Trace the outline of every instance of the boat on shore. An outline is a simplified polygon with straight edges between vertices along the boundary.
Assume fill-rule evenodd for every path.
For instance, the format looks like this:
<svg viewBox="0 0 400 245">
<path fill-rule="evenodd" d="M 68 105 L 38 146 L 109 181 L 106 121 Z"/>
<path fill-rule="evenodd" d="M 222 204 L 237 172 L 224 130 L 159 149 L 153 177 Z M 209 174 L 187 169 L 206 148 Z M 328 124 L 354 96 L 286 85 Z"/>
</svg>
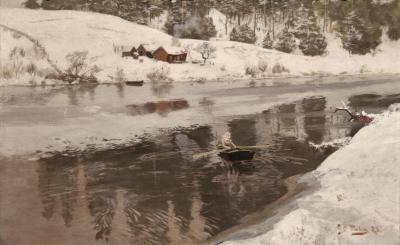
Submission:
<svg viewBox="0 0 400 245">
<path fill-rule="evenodd" d="M 124 83 L 128 86 L 139 86 L 137 87 L 143 86 L 144 82 L 143 80 L 139 80 L 137 81 L 127 81 Z"/>
</svg>

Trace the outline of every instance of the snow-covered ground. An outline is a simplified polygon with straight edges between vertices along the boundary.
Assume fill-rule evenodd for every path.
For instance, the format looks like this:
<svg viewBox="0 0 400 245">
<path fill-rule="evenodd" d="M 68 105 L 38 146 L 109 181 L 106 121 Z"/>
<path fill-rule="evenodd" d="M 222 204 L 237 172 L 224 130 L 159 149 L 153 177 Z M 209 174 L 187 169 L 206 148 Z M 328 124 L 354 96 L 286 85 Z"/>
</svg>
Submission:
<svg viewBox="0 0 400 245">
<path fill-rule="evenodd" d="M 391 42 L 384 37 L 383 43 L 374 55 L 370 54 L 362 56 L 355 55 L 351 56 L 340 47 L 340 42 L 334 37 L 329 38 L 328 54 L 323 57 L 311 57 L 282 53 L 277 51 L 264 49 L 253 45 L 227 41 L 211 41 L 212 45 L 216 47 L 216 54 L 205 65 L 195 64 L 191 61 L 201 60 L 200 54 L 193 49 L 203 41 L 196 40 L 179 40 L 180 45 L 189 49 L 189 61 L 184 64 L 170 64 L 146 58 L 135 60 L 131 58 L 122 58 L 120 52 L 115 51 L 115 47 L 130 47 L 142 44 L 152 44 L 162 46 L 170 46 L 174 43 L 172 37 L 158 30 L 126 21 L 114 16 L 93 13 L 73 11 L 54 11 L 0 8 L 1 65 L 2 69 L 0 81 L 2 85 L 10 84 L 51 83 L 50 79 L 43 82 L 45 75 L 52 69 L 48 62 L 62 70 L 66 69 L 66 55 L 76 51 L 88 51 L 91 64 L 96 64 L 102 71 L 97 75 L 101 82 L 113 82 L 118 70 L 123 69 L 127 80 L 146 79 L 146 75 L 162 68 L 173 81 L 231 79 L 240 79 L 253 77 L 302 76 L 371 73 L 398 73 L 400 65 L 400 42 Z M 23 49 L 27 55 L 20 55 L 10 60 L 10 54 L 14 48 Z M 36 72 L 31 74 L 24 71 L 31 62 L 38 66 Z M 42 56 L 36 54 L 37 45 L 44 48 Z"/>
<path fill-rule="evenodd" d="M 398 104 L 393 106 L 385 113 L 377 117 L 371 125 L 363 129 L 353 138 L 349 144 L 332 155 L 315 171 L 301 178 L 300 182 L 311 184 L 316 189 L 309 194 L 305 194 L 289 204 L 291 211 L 281 216 L 269 231 L 258 233 L 255 237 L 223 243 L 229 245 L 266 244 L 270 245 L 279 244 L 380 244 L 391 245 L 400 244 L 399 227 L 400 220 L 399 189 L 400 158 L 398 152 L 400 148 L 400 108 Z M 248 234 L 255 231 L 271 225 L 268 220 L 261 224 L 257 225 L 248 229 Z"/>
</svg>

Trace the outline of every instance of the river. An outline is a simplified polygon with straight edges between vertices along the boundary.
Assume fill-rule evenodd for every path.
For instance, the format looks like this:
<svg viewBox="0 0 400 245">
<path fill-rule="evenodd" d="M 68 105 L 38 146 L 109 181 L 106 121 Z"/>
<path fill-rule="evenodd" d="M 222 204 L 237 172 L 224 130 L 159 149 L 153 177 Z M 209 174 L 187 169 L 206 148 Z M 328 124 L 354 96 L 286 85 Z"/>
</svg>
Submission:
<svg viewBox="0 0 400 245">
<path fill-rule="evenodd" d="M 278 200 L 287 193 L 286 178 L 315 170 L 335 149 L 317 150 L 310 146 L 310 142 L 317 144 L 354 135 L 360 127 L 348 121 L 345 113 L 332 113 L 344 101 L 353 109 L 370 113 L 379 113 L 393 103 L 400 102 L 400 79 L 360 79 L 351 83 L 264 86 L 261 82 L 253 84 L 223 82 L 208 84 L 187 83 L 177 84 L 147 84 L 142 87 L 117 86 L 112 85 L 59 87 L 1 87 L 0 102 L 1 134 L 0 183 L 0 244 L 193 244 L 204 243 L 220 233 L 241 223 L 243 218 Z M 194 154 L 213 150 L 225 131 L 230 131 L 237 145 L 260 145 L 253 160 L 239 163 L 226 163 L 213 153 L 201 159 L 193 159 Z"/>
</svg>

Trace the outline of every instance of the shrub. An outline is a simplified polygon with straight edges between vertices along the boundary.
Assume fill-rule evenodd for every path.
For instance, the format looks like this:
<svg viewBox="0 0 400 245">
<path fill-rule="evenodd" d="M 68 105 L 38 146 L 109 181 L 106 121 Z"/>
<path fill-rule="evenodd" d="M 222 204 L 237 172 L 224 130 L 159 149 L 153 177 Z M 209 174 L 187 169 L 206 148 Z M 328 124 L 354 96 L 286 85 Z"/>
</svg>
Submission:
<svg viewBox="0 0 400 245">
<path fill-rule="evenodd" d="M 34 9 L 36 9 L 40 8 L 40 4 L 36 2 L 38 1 L 35 0 L 28 0 L 22 4 L 25 8 Z"/>
<path fill-rule="evenodd" d="M 46 56 L 45 50 L 37 44 L 35 43 L 29 51 L 31 56 L 35 59 L 40 60 L 44 59 Z"/>
<path fill-rule="evenodd" d="M 96 60 L 94 58 L 88 59 L 88 51 L 77 51 L 66 55 L 67 67 L 65 73 L 60 76 L 61 80 L 71 83 L 76 80 L 80 82 L 97 82 L 95 75 L 102 70 L 96 65 L 90 64 Z"/>
<path fill-rule="evenodd" d="M 270 36 L 270 33 L 268 32 L 265 37 L 262 44 L 262 47 L 266 49 L 272 49 L 273 47 L 273 41 Z"/>
<path fill-rule="evenodd" d="M 327 43 L 324 36 L 320 33 L 311 33 L 306 37 L 301 39 L 299 46 L 299 47 L 302 51 L 304 55 L 312 56 L 321 55 L 324 53 L 327 46 Z"/>
<path fill-rule="evenodd" d="M 208 43 L 209 42 L 203 42 L 203 43 L 199 45 L 194 49 L 201 54 L 205 65 L 207 59 L 214 57 L 216 50 L 216 48 Z"/>
<path fill-rule="evenodd" d="M 26 56 L 26 52 L 24 48 L 20 47 L 14 47 L 11 51 L 9 55 L 10 60 L 11 59 L 15 59 L 19 57 L 23 58 L 24 57 Z"/>
<path fill-rule="evenodd" d="M 262 72 L 266 72 L 268 68 L 268 63 L 264 60 L 260 60 L 258 63 L 258 69 Z"/>
<path fill-rule="evenodd" d="M 278 63 L 277 63 L 273 66 L 272 71 L 272 73 L 277 74 L 283 73 L 285 72 L 289 72 L 289 70 L 282 65 Z"/>
<path fill-rule="evenodd" d="M 296 45 L 296 43 L 293 34 L 289 32 L 287 28 L 286 28 L 278 35 L 277 39 L 274 44 L 274 49 L 278 50 L 283 52 L 290 53 L 295 49 Z"/>
<path fill-rule="evenodd" d="M 256 77 L 258 72 L 258 68 L 253 66 L 246 66 L 245 69 L 245 73 L 246 75 L 250 75 L 252 77 Z"/>
<path fill-rule="evenodd" d="M 32 62 L 30 63 L 25 67 L 25 71 L 32 76 L 36 75 L 37 73 L 37 66 L 33 63 Z"/>
<path fill-rule="evenodd" d="M 232 41 L 236 41 L 245 43 L 254 44 L 255 43 L 257 39 L 254 31 L 247 25 L 240 25 L 238 29 L 234 28 L 233 29 L 230 35 L 230 40 Z"/>
<path fill-rule="evenodd" d="M 162 68 L 157 68 L 157 69 L 147 74 L 146 77 L 152 82 L 156 82 L 165 81 L 167 82 L 172 80 L 168 77 L 170 72 L 169 68 L 165 67 L 160 67 Z"/>
<path fill-rule="evenodd" d="M 19 77 L 19 75 L 23 73 L 24 68 L 23 65 L 23 61 L 18 59 L 16 60 L 14 60 L 11 65 L 11 69 L 14 74 L 14 77 Z"/>
<path fill-rule="evenodd" d="M 13 72 L 10 66 L 2 66 L 0 72 L 0 77 L 4 79 L 11 79 L 13 76 Z"/>
<path fill-rule="evenodd" d="M 342 43 L 344 49 L 348 50 L 350 54 L 365 54 L 376 48 L 380 44 L 382 31 L 381 29 L 373 26 L 368 26 L 366 22 L 360 17 L 363 15 L 353 10 L 348 14 L 342 22 L 340 28 L 340 36 Z"/>
</svg>

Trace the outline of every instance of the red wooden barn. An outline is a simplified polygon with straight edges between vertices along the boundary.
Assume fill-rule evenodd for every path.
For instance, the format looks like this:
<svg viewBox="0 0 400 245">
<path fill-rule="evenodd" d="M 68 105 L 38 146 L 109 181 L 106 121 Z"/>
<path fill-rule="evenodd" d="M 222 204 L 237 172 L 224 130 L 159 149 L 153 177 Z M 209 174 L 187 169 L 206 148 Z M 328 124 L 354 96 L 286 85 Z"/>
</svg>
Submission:
<svg viewBox="0 0 400 245">
<path fill-rule="evenodd" d="M 182 63 L 186 62 L 187 54 L 187 53 L 184 49 L 177 47 L 169 47 L 163 48 L 165 47 L 160 47 L 154 51 L 153 56 L 154 59 L 171 63 Z"/>
</svg>

